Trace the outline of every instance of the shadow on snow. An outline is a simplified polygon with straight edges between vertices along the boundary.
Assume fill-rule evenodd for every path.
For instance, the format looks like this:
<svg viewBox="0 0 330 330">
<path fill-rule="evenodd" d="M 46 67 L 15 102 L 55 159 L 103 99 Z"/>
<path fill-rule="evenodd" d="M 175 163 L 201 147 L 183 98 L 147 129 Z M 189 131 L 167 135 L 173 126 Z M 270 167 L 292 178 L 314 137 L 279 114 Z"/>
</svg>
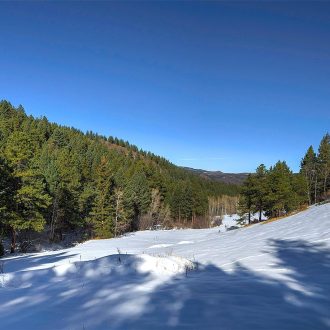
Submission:
<svg viewBox="0 0 330 330">
<path fill-rule="evenodd" d="M 141 259 L 134 255 L 122 256 L 120 263 L 117 255 L 97 259 L 93 261 L 75 263 L 43 270 L 21 271 L 9 283 L 8 287 L 0 290 L 0 323 L 3 328 L 18 329 L 118 329 L 122 330 L 137 329 L 232 329 L 275 329 L 330 329 L 330 251 L 324 245 L 302 241 L 270 240 L 269 244 L 277 261 L 269 271 L 275 271 L 276 276 L 268 276 L 236 264 L 232 271 L 226 272 L 212 264 L 201 266 L 195 271 L 188 273 L 187 277 L 183 274 L 172 277 L 163 283 L 157 282 L 157 276 L 147 272 L 143 273 L 137 270 Z M 48 256 L 57 259 L 64 257 L 60 254 Z M 22 258 L 24 268 L 30 263 Z"/>
</svg>

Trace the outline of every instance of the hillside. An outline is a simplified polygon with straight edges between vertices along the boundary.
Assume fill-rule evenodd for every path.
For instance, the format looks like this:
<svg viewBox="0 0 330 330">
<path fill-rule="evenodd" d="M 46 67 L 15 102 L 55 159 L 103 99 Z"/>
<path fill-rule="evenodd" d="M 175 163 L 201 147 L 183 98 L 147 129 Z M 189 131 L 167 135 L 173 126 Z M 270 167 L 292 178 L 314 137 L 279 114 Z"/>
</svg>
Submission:
<svg viewBox="0 0 330 330">
<path fill-rule="evenodd" d="M 89 131 L 84 133 L 77 129 L 49 122 L 45 117 L 35 118 L 26 114 L 22 106 L 14 107 L 7 101 L 0 101 L 0 184 L 0 192 L 2 197 L 0 201 L 0 232 L 12 238 L 11 251 L 15 250 L 17 245 L 26 246 L 40 238 L 56 242 L 63 241 L 68 234 L 75 234 L 77 240 L 81 241 L 91 238 L 109 238 L 127 232 L 159 226 L 166 227 L 180 226 L 201 228 L 209 225 L 209 198 L 218 198 L 225 195 L 238 196 L 239 186 L 207 180 L 177 166 L 160 156 L 142 150 L 126 141 L 111 136 L 105 137 Z"/>
<path fill-rule="evenodd" d="M 208 171 L 200 169 L 195 169 L 187 167 L 182 167 L 186 170 L 198 175 L 203 178 L 209 179 L 213 181 L 227 183 L 225 184 L 230 184 L 241 185 L 247 177 L 249 173 L 226 173 L 219 171 Z"/>
<path fill-rule="evenodd" d="M 34 254 L 12 256 L 2 259 L 2 273 L 0 277 L 0 324 L 5 329 L 17 330 L 60 329 L 120 329 L 124 330 L 169 329 L 272 329 L 328 329 L 330 325 L 329 313 L 330 303 L 330 269 L 329 265 L 330 251 L 330 204 L 310 208 L 305 211 L 287 218 L 267 224 L 259 224 L 225 233 L 219 233 L 218 228 L 198 230 L 144 231 L 110 240 L 89 241 L 70 249 Z"/>
</svg>

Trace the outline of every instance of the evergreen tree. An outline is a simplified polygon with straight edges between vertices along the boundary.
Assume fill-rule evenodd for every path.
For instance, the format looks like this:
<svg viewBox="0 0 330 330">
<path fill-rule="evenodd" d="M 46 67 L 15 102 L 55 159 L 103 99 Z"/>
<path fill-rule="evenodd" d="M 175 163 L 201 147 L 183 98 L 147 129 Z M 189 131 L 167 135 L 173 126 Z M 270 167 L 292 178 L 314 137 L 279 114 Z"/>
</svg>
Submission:
<svg viewBox="0 0 330 330">
<path fill-rule="evenodd" d="M 251 174 L 250 173 L 244 182 L 241 191 L 241 196 L 239 202 L 239 214 L 241 218 L 245 218 L 245 215 L 247 215 L 249 225 L 251 222 L 251 214 L 253 210 L 254 203 L 256 191 L 256 187 L 253 175 Z"/>
<path fill-rule="evenodd" d="M 322 183 L 322 188 L 323 198 L 326 199 L 327 197 L 327 190 L 329 185 L 330 169 L 330 135 L 327 133 L 322 139 L 319 146 L 317 159 L 318 163 L 318 171 L 321 183 Z"/>
<path fill-rule="evenodd" d="M 172 194 L 170 200 L 170 211 L 174 218 L 178 220 L 180 224 L 183 223 L 186 225 L 189 220 L 192 220 L 193 216 L 193 208 L 194 202 L 193 197 L 194 199 L 192 187 L 189 185 L 185 185 L 184 181 L 179 181 L 172 189 Z"/>
<path fill-rule="evenodd" d="M 261 221 L 262 217 L 262 213 L 264 209 L 266 203 L 266 199 L 268 194 L 267 173 L 267 172 L 266 168 L 264 164 L 261 164 L 256 170 L 256 171 L 255 175 L 253 175 L 251 184 L 254 185 L 253 190 L 254 191 L 252 199 L 253 199 L 253 204 L 256 210 L 259 214 L 259 221 Z"/>
<path fill-rule="evenodd" d="M 110 171 L 109 170 L 108 161 L 106 158 L 102 158 L 100 163 L 97 169 L 96 176 L 95 189 L 94 196 L 94 200 L 92 208 L 90 215 L 90 221 L 93 227 L 93 232 L 95 237 L 102 238 L 109 238 L 113 236 L 114 230 L 114 201 L 113 194 L 114 186 Z"/>
<path fill-rule="evenodd" d="M 294 174 L 292 178 L 292 185 L 294 193 L 294 197 L 295 199 L 293 204 L 295 209 L 297 209 L 302 206 L 307 204 L 309 201 L 307 194 L 306 196 L 306 191 L 308 191 L 308 182 L 306 178 L 303 174 L 299 173 L 298 174 Z"/>
<path fill-rule="evenodd" d="M 40 231 L 44 228 L 45 222 L 45 216 L 46 210 L 51 203 L 51 199 L 46 190 L 46 183 L 43 177 L 35 166 L 33 159 L 35 148 L 37 147 L 30 138 L 28 134 L 23 132 L 14 132 L 9 138 L 5 150 L 5 155 L 13 169 L 13 174 L 16 180 L 15 195 L 13 200 L 15 204 L 14 209 L 15 209 L 9 222 L 12 234 L 11 252 L 14 252 L 16 247 L 16 236 L 19 231 L 24 230 L 31 230 Z"/>
<path fill-rule="evenodd" d="M 131 178 L 128 184 L 127 193 L 127 201 L 132 211 L 133 219 L 132 217 L 131 230 L 139 230 L 139 226 L 140 218 L 143 214 L 146 214 L 151 201 L 150 190 L 147 179 L 146 175 L 141 171 L 136 171 Z"/>
<path fill-rule="evenodd" d="M 317 160 L 316 155 L 312 146 L 310 146 L 301 162 L 301 173 L 305 176 L 307 183 L 307 193 L 309 204 L 311 206 L 313 199 L 315 204 L 316 201 L 317 183 L 317 170 L 316 172 L 317 164 Z"/>
<path fill-rule="evenodd" d="M 16 131 L 7 138 L 6 145 L 4 149 L 4 155 L 16 173 L 20 173 L 28 168 L 33 157 L 35 152 L 35 147 L 29 135 L 25 132 Z"/>
<path fill-rule="evenodd" d="M 294 209 L 295 194 L 292 185 L 292 173 L 289 168 L 285 162 L 278 161 L 275 166 L 270 168 L 268 178 L 268 185 L 270 189 L 270 193 L 268 194 L 266 212 L 267 210 L 268 215 L 275 216 L 279 216 L 284 214 Z"/>
<path fill-rule="evenodd" d="M 20 187 L 16 192 L 15 199 L 17 212 L 17 216 L 15 220 L 10 223 L 16 230 L 27 229 L 31 229 L 36 231 L 40 231 L 44 228 L 45 222 L 45 211 L 51 203 L 51 199 L 46 190 L 46 184 L 43 177 L 38 175 L 34 170 L 30 169 L 19 173 L 18 177 L 20 180 Z"/>
<path fill-rule="evenodd" d="M 126 211 L 125 212 L 124 196 L 124 192 L 120 187 L 116 187 L 114 190 L 115 208 L 114 235 L 116 238 L 118 234 L 125 232 L 128 228 L 128 215 Z"/>
<path fill-rule="evenodd" d="M 4 252 L 2 244 L 2 234 L 11 229 L 10 225 L 15 213 L 15 203 L 14 205 L 15 190 L 17 186 L 17 181 L 13 175 L 13 172 L 8 165 L 4 158 L 0 157 L 0 247 L 1 251 L 0 252 L 0 257 Z"/>
<path fill-rule="evenodd" d="M 51 213 L 50 230 L 49 237 L 50 241 L 62 241 L 63 232 L 75 228 L 77 229 L 82 226 L 81 222 L 80 222 L 77 210 L 79 210 L 76 199 L 71 190 L 69 190 L 65 184 L 60 183 L 56 187 L 52 194 L 53 198 L 53 202 L 51 208 Z"/>
</svg>

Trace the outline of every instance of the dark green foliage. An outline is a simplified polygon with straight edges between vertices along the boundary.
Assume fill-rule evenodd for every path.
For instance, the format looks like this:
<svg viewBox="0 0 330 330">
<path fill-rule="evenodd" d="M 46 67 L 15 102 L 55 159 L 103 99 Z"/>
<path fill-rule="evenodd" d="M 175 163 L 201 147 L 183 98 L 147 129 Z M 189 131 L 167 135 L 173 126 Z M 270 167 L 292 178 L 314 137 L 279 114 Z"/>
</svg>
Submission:
<svg viewBox="0 0 330 330">
<path fill-rule="evenodd" d="M 300 173 L 305 177 L 307 182 L 306 191 L 308 198 L 310 204 L 316 203 L 329 198 L 330 180 L 330 134 L 325 134 L 320 143 L 318 150 L 318 154 L 316 155 L 312 146 L 309 147 L 304 157 L 301 162 L 301 169 Z"/>
<path fill-rule="evenodd" d="M 181 220 L 186 221 L 192 218 L 193 211 L 192 207 L 193 203 L 192 202 L 193 198 L 192 194 L 192 190 L 190 186 L 186 186 L 182 181 L 177 183 L 173 191 L 173 192 L 170 204 L 172 212 L 172 213 L 176 219 L 177 218 L 180 222 Z"/>
<path fill-rule="evenodd" d="M 46 190 L 46 181 L 36 165 L 36 158 L 38 146 L 38 142 L 34 135 L 29 132 L 15 130 L 7 139 L 3 147 L 3 154 L 12 170 L 13 176 L 15 183 L 12 189 L 13 199 L 12 197 L 10 217 L 6 224 L 10 229 L 12 236 L 12 253 L 15 249 L 16 235 L 17 231 L 28 230 L 42 231 L 46 222 L 45 215 L 46 210 L 51 203 L 51 199 Z M 24 121 L 22 121 L 22 127 L 24 127 Z M 26 125 L 28 128 L 30 131 L 30 126 Z"/>
<path fill-rule="evenodd" d="M 237 186 L 205 180 L 174 165 L 165 159 L 139 149 L 126 141 L 112 137 L 107 138 L 89 131 L 85 134 L 78 130 L 49 123 L 45 117 L 37 119 L 26 115 L 22 107 L 14 108 L 8 101 L 0 101 L 0 171 L 2 175 L 0 179 L 0 210 L 1 214 L 0 227 L 12 236 L 12 250 L 15 249 L 16 235 L 24 236 L 30 231 L 45 231 L 51 241 L 62 240 L 63 234 L 73 230 L 83 232 L 83 237 L 111 237 L 132 230 L 138 230 L 141 226 L 141 221 L 146 219 L 152 224 L 161 224 L 179 220 L 186 222 L 200 216 L 205 217 L 208 207 L 208 197 L 214 197 L 226 194 L 233 196 L 238 194 L 239 190 Z"/>
<path fill-rule="evenodd" d="M 267 196 L 269 193 L 270 186 L 267 179 L 268 173 L 268 172 L 264 164 L 262 164 L 256 169 L 256 173 L 254 177 L 254 184 L 255 186 L 253 199 L 253 203 L 255 206 L 254 212 L 255 211 L 259 213 L 259 221 L 261 221 L 262 213 L 265 207 L 267 200 Z"/>
<path fill-rule="evenodd" d="M 285 162 L 278 161 L 274 166 L 267 170 L 263 164 L 259 166 L 254 174 L 250 174 L 244 183 L 242 188 L 241 197 L 239 203 L 239 208 L 241 216 L 245 216 L 247 213 L 249 224 L 251 217 L 251 213 L 259 212 L 259 222 L 261 219 L 262 212 L 271 217 L 277 217 L 297 209 L 307 202 L 306 188 L 307 184 L 305 177 L 300 174 L 293 174 Z"/>
<path fill-rule="evenodd" d="M 4 158 L 0 157 L 0 250 L 4 253 L 2 242 L 2 237 L 3 233 L 11 229 L 10 225 L 13 220 L 16 216 L 16 211 L 14 199 L 15 197 L 15 191 L 18 185 L 18 180 L 14 177 L 12 169 L 8 165 Z"/>
<path fill-rule="evenodd" d="M 71 229 L 78 228 L 82 226 L 79 216 L 79 208 L 77 200 L 72 192 L 63 184 L 59 184 L 55 191 L 53 192 L 52 196 L 52 200 L 50 222 L 50 228 L 49 237 L 51 241 L 57 241 L 62 239 L 63 232 Z"/>
<path fill-rule="evenodd" d="M 305 176 L 300 173 L 298 173 L 293 175 L 292 182 L 293 189 L 294 193 L 294 199 L 295 197 L 294 203 L 295 207 L 305 204 L 308 202 L 308 198 L 306 196 L 306 192 L 308 189 L 308 183 L 305 177 Z"/>
<path fill-rule="evenodd" d="M 309 147 L 305 155 L 301 161 L 301 168 L 300 173 L 293 174 L 285 162 L 279 161 L 267 171 L 264 165 L 260 165 L 257 169 L 255 174 L 249 176 L 243 185 L 239 205 L 239 211 L 242 216 L 248 215 L 250 223 L 251 212 L 259 212 L 259 221 L 263 210 L 269 217 L 276 217 L 298 209 L 307 203 L 310 205 L 329 198 L 330 180 L 330 136 L 327 132 L 321 141 L 318 150 L 318 155 L 316 155 L 312 146 Z"/>
<path fill-rule="evenodd" d="M 51 203 L 51 199 L 46 190 L 46 184 L 44 178 L 32 169 L 30 169 L 23 172 L 19 173 L 18 177 L 20 180 L 20 187 L 17 189 L 14 200 L 16 205 L 16 218 L 10 222 L 12 227 L 17 230 L 30 229 L 37 231 L 43 230 L 46 221 L 44 216 L 46 210 Z"/>
<path fill-rule="evenodd" d="M 108 238 L 112 237 L 114 230 L 114 218 L 115 214 L 114 205 L 114 183 L 109 170 L 108 162 L 106 158 L 102 158 L 100 163 L 96 171 L 96 180 L 94 193 L 92 206 L 90 214 L 89 222 L 92 226 L 92 230 L 93 236 L 100 238 Z"/>
<path fill-rule="evenodd" d="M 323 198 L 326 198 L 328 187 L 329 189 L 330 167 L 330 135 L 327 133 L 322 139 L 320 143 L 318 151 L 317 164 L 318 175 L 320 183 L 320 189 L 323 195 Z"/>
<path fill-rule="evenodd" d="M 142 150 L 126 141 L 113 137 L 104 137 L 89 131 L 85 134 L 78 130 L 49 123 L 45 117 L 37 119 L 26 115 L 22 107 L 14 108 L 8 101 L 0 101 L 0 231 L 12 237 L 12 251 L 15 251 L 16 237 L 25 236 L 31 231 L 44 231 L 51 241 L 61 240 L 68 231 L 80 231 L 83 238 L 98 237 L 114 237 L 127 231 L 179 222 L 191 226 L 198 226 L 195 221 L 204 221 L 207 217 L 209 198 L 215 199 L 223 195 L 237 196 L 240 191 L 239 187 L 203 179 L 194 174 L 172 164 L 164 158 Z M 265 211 L 272 216 L 283 214 L 297 208 L 309 199 L 310 203 L 326 198 L 329 187 L 329 134 L 322 139 L 317 157 L 311 147 L 302 161 L 301 174 L 293 174 L 284 162 L 279 162 L 268 170 L 261 164 L 255 174 L 249 176 L 242 188 L 240 207 L 242 215 Z"/>
<path fill-rule="evenodd" d="M 243 183 L 243 185 L 241 191 L 241 197 L 239 201 L 239 214 L 242 218 L 246 213 L 248 217 L 248 222 L 250 225 L 251 219 L 251 213 L 253 212 L 254 202 L 256 199 L 256 194 L 257 192 L 254 178 L 252 174 L 249 174 L 247 178 Z"/>
<path fill-rule="evenodd" d="M 305 177 L 307 183 L 306 190 L 306 194 L 308 198 L 309 204 L 310 206 L 312 203 L 312 201 L 316 202 L 317 192 L 317 159 L 316 155 L 312 146 L 310 146 L 301 162 L 301 169 L 300 173 Z"/>
<path fill-rule="evenodd" d="M 0 257 L 4 255 L 5 254 L 5 250 L 2 242 L 0 239 Z"/>
<path fill-rule="evenodd" d="M 295 200 L 293 184 L 292 185 L 293 175 L 289 168 L 285 162 L 278 161 L 275 166 L 270 168 L 268 175 L 268 182 L 269 192 L 267 196 L 267 201 L 266 210 L 269 216 L 279 216 L 291 211 L 295 209 Z"/>
<path fill-rule="evenodd" d="M 2 223 L 8 223 L 8 219 L 10 219 L 10 215 L 14 208 L 14 204 L 13 202 L 15 194 L 15 189 L 17 186 L 17 179 L 16 181 L 13 175 L 13 172 L 9 166 L 4 158 L 0 157 L 0 216 L 2 220 Z"/>
</svg>

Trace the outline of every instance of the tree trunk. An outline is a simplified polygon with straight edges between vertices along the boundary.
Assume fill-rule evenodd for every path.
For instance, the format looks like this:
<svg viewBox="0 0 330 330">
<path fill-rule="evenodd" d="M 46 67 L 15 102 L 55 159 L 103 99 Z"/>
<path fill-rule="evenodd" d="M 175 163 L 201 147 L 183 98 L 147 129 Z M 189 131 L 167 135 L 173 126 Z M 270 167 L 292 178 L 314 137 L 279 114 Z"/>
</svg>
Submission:
<svg viewBox="0 0 330 330">
<path fill-rule="evenodd" d="M 16 232 L 14 228 L 13 227 L 11 233 L 12 235 L 11 240 L 11 244 L 10 253 L 14 253 L 16 248 Z"/>
<path fill-rule="evenodd" d="M 327 176 L 325 176 L 324 181 L 323 187 L 324 199 L 326 199 L 326 192 L 327 180 Z"/>
<path fill-rule="evenodd" d="M 260 206 L 259 211 L 259 222 L 261 222 L 262 214 L 262 209 Z"/>
<path fill-rule="evenodd" d="M 54 241 L 55 237 L 55 230 L 57 219 L 58 200 L 57 192 L 56 194 L 53 206 L 52 215 L 50 230 L 50 241 Z"/>
<path fill-rule="evenodd" d="M 118 194 L 116 202 L 116 208 L 115 221 L 114 236 L 117 237 L 117 225 L 118 219 L 119 203 L 119 194 Z"/>
<path fill-rule="evenodd" d="M 312 204 L 311 195 L 312 195 L 311 191 L 312 185 L 312 178 L 309 174 L 309 177 L 306 173 L 305 178 L 306 176 L 307 186 L 308 202 L 310 206 Z"/>
<path fill-rule="evenodd" d="M 314 193 L 314 204 L 318 203 L 317 202 L 317 179 L 315 180 Z"/>
</svg>

